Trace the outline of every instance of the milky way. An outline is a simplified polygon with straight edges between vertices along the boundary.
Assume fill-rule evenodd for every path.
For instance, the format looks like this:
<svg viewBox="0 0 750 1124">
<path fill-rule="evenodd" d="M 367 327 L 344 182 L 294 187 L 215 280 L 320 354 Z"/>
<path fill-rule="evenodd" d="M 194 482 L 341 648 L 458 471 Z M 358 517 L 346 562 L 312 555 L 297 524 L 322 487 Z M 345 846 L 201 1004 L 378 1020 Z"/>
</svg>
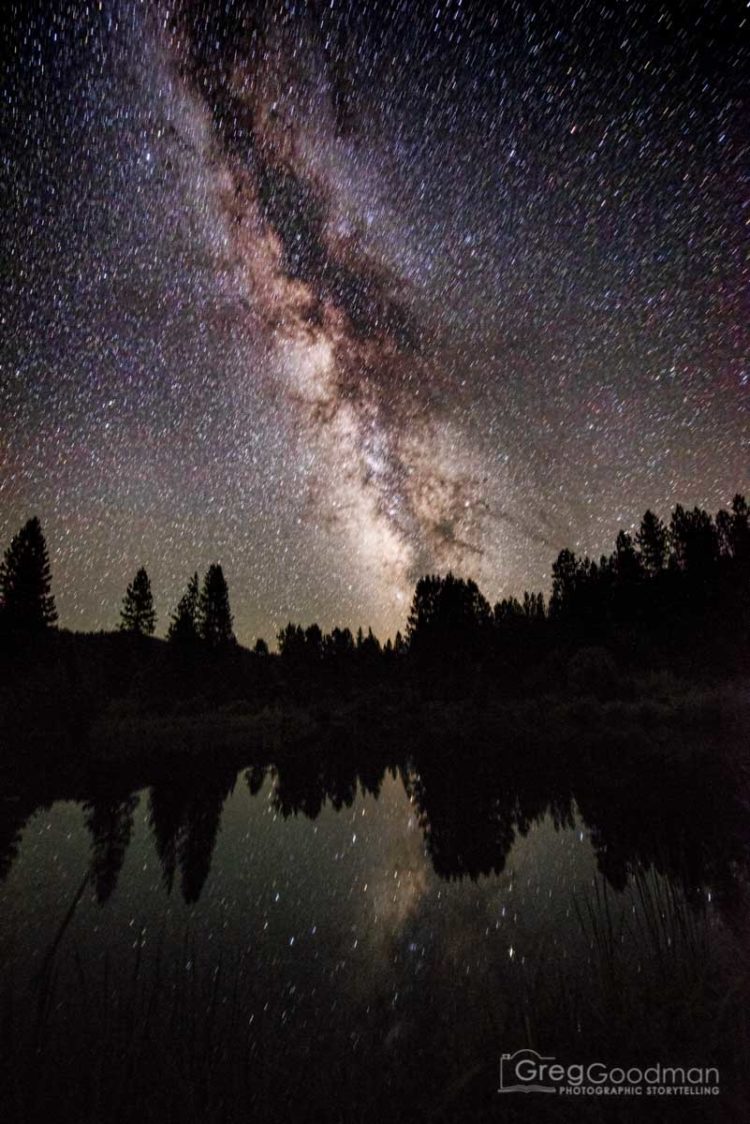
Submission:
<svg viewBox="0 0 750 1124">
<path fill-rule="evenodd" d="M 375 627 L 383 635 L 403 626 L 413 583 L 422 572 L 454 570 L 476 578 L 489 598 L 548 587 L 551 561 L 563 545 L 598 554 L 649 506 L 665 515 L 676 501 L 717 509 L 750 485 L 747 110 L 740 97 L 748 63 L 746 11 L 740 4 L 508 4 L 496 10 L 461 4 L 109 4 L 12 5 L 3 19 L 3 276 L 0 405 L 0 533 L 3 545 L 30 514 L 40 515 L 49 543 L 61 624 L 79 628 L 112 627 L 126 583 L 142 563 L 151 575 L 162 627 L 191 572 L 219 559 L 227 572 L 239 639 L 271 634 L 289 619 Z"/>
</svg>

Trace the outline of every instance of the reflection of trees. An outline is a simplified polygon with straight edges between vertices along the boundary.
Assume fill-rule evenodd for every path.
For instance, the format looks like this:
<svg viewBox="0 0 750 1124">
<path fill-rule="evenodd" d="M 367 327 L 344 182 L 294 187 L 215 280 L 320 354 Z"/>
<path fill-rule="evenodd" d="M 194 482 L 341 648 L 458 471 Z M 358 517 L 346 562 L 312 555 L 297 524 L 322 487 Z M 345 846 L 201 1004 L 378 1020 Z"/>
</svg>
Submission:
<svg viewBox="0 0 750 1124">
<path fill-rule="evenodd" d="M 609 757 L 605 767 L 576 757 L 574 752 L 550 757 L 536 753 L 525 759 L 520 753 L 503 752 L 500 764 L 477 763 L 460 769 L 435 754 L 416 762 L 405 784 L 416 805 L 430 856 L 438 874 L 446 878 L 481 875 L 501 871 L 516 837 L 548 815 L 557 830 L 574 827 L 574 806 L 589 830 L 599 869 L 615 889 L 622 891 L 631 875 L 651 867 L 679 883 L 689 894 L 706 885 L 725 897 L 733 893 L 738 874 L 747 869 L 750 854 L 743 830 L 741 808 L 734 795 L 732 781 L 717 758 L 702 754 L 694 758 L 651 754 L 646 763 L 638 754 Z"/>
<path fill-rule="evenodd" d="M 467 877 L 473 878 L 503 871 L 507 856 L 519 834 L 526 835 L 532 825 L 551 812 L 556 828 L 573 826 L 572 800 L 568 790 L 551 794 L 549 786 L 539 774 L 531 773 L 520 783 L 516 773 L 502 767 L 472 769 L 458 766 L 454 757 L 433 757 L 417 761 L 405 779 L 405 786 L 417 809 L 427 848 L 437 873 L 446 879 Z"/>
<path fill-rule="evenodd" d="M 90 876 L 93 882 L 98 903 L 103 904 L 111 897 L 116 885 L 132 835 L 135 809 L 138 803 L 138 796 L 131 794 L 125 795 L 103 795 L 84 804 L 85 824 L 91 836 Z"/>
<path fill-rule="evenodd" d="M 410 752 L 408 762 L 398 767 L 406 791 L 413 803 L 435 871 L 444 879 L 472 877 L 501 872 L 514 842 L 547 816 L 557 831 L 574 827 L 576 806 L 589 832 L 600 870 L 615 889 L 623 889 L 630 875 L 651 867 L 679 882 L 688 892 L 709 884 L 715 892 L 729 894 L 739 872 L 748 868 L 748 848 L 743 839 L 741 809 L 733 794 L 731 778 L 721 774 L 720 755 L 677 756 L 662 746 L 645 757 L 639 746 L 600 746 L 586 753 L 561 748 L 545 749 L 498 745 L 479 754 L 437 732 Z M 378 795 L 393 755 L 345 752 L 339 747 L 309 747 L 303 756 L 286 758 L 273 772 L 273 806 L 284 817 L 299 813 L 314 819 L 328 803 L 336 810 L 352 804 L 358 789 Z"/>
<path fill-rule="evenodd" d="M 716 896 L 730 897 L 736 892 L 737 880 L 747 868 L 750 857 L 741 805 L 735 796 L 733 780 L 718 758 L 702 754 L 700 758 L 680 762 L 650 759 L 639 768 L 620 764 L 605 774 L 581 775 L 576 784 L 576 797 L 582 819 L 587 824 L 600 871 L 615 889 L 622 890 L 632 874 L 651 868 L 681 884 L 689 896 L 702 887 L 710 886 Z"/>
<path fill-rule="evenodd" d="M 254 796 L 258 794 L 263 786 L 267 773 L 267 769 L 265 766 L 253 765 L 248 768 L 246 772 L 246 778 L 250 794 Z"/>
<path fill-rule="evenodd" d="M 230 783 L 215 786 L 196 794 L 188 803 L 186 816 L 178 847 L 178 861 L 181 872 L 181 887 L 184 899 L 189 904 L 197 902 L 209 873 L 211 861 L 219 830 L 221 814 L 225 800 L 233 788 L 234 775 Z"/>
<path fill-rule="evenodd" d="M 7 796 L 0 798 L 0 883 L 6 878 L 18 856 L 21 837 L 25 825 L 42 802 L 27 793 L 20 795 Z"/>
<path fill-rule="evenodd" d="M 149 823 L 154 838 L 157 855 L 162 867 L 163 881 L 168 893 L 172 891 L 177 860 L 177 843 L 185 812 L 184 807 L 183 795 L 174 784 L 157 784 L 152 787 L 149 794 Z"/>
<path fill-rule="evenodd" d="M 212 857 L 219 831 L 222 810 L 227 797 L 233 790 L 237 770 L 224 768 L 218 772 L 190 771 L 168 781 L 159 782 L 151 788 L 149 799 L 149 821 L 162 867 L 165 886 L 171 892 L 176 868 L 180 869 L 182 894 L 186 902 L 191 904 L 198 901 L 210 870 Z"/>
<path fill-rule="evenodd" d="M 468 876 L 475 880 L 479 875 L 502 872 L 508 854 L 515 840 L 515 826 L 511 807 L 502 807 L 501 802 L 486 791 L 477 799 L 472 801 L 470 813 L 463 800 L 456 800 L 456 776 L 448 778 L 445 773 L 435 772 L 429 766 L 407 777 L 407 790 L 416 807 L 418 818 L 424 834 L 426 847 L 437 874 L 446 879 Z"/>
<path fill-rule="evenodd" d="M 434 868 L 442 878 L 474 878 L 502 871 L 512 845 L 546 815 L 558 830 L 573 827 L 575 805 L 589 832 L 599 869 L 615 889 L 623 889 L 630 876 L 652 867 L 692 893 L 706 885 L 726 900 L 750 869 L 743 809 L 721 747 L 710 742 L 693 750 L 681 743 L 652 745 L 645 733 L 612 732 L 596 744 L 543 747 L 508 741 L 481 722 L 461 736 L 437 729 L 420 738 L 411 736 L 408 752 L 398 753 L 382 733 L 370 732 L 366 743 L 349 731 L 328 732 L 326 742 L 313 742 L 280 758 L 275 765 L 253 764 L 244 773 L 250 794 L 258 795 L 270 775 L 272 807 L 283 817 L 300 814 L 315 819 L 327 804 L 336 811 L 353 805 L 358 793 L 379 796 L 387 769 L 400 776 L 417 815 Z M 236 778 L 235 767 L 190 764 L 175 775 L 155 781 L 149 793 L 149 821 L 168 892 L 178 871 L 184 900 L 196 903 L 208 877 L 224 804 Z M 91 843 L 90 873 L 99 902 L 106 902 L 114 891 L 132 833 L 140 774 L 114 791 L 96 791 L 83 805 Z M 16 858 L 23 826 L 38 807 L 72 795 L 27 776 L 15 797 L 0 800 L 0 878 L 6 876 Z"/>
<path fill-rule="evenodd" d="M 318 762 L 313 755 L 306 755 L 305 760 L 293 763 L 287 763 L 275 770 L 272 799 L 274 808 L 285 818 L 301 813 L 311 819 L 318 817 L 326 798 L 326 794 Z"/>
<path fill-rule="evenodd" d="M 361 790 L 363 795 L 373 795 L 376 799 L 379 797 L 385 773 L 385 770 L 382 764 L 376 760 L 372 760 L 363 762 L 358 770 L 358 777 Z"/>
<path fill-rule="evenodd" d="M 329 803 L 336 811 L 352 806 L 360 786 L 363 794 L 379 795 L 387 763 L 377 752 L 365 758 L 355 756 L 349 746 L 308 751 L 300 758 L 285 761 L 274 770 L 273 806 L 284 818 L 301 813 L 310 818 L 316 818 L 325 804 Z"/>
</svg>

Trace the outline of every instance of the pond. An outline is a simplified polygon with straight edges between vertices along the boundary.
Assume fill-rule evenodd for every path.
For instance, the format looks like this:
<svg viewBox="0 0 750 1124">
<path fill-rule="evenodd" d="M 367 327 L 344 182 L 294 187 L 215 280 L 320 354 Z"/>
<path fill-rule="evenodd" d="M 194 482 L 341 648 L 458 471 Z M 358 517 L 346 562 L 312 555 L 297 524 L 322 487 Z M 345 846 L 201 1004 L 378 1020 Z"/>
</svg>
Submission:
<svg viewBox="0 0 750 1124">
<path fill-rule="evenodd" d="M 0 951 L 6 1120 L 296 1120 L 649 1118 L 729 1119 L 744 1102 L 740 1061 L 747 1042 L 737 1016 L 745 1001 L 737 968 L 746 935 L 746 844 L 743 813 L 705 762 L 651 769 L 564 762 L 462 765 L 441 751 L 419 761 L 405 754 L 357 763 L 357 754 L 315 748 L 277 763 L 196 762 L 138 778 L 93 779 L 80 791 L 49 790 L 29 780 L 4 793 L 0 818 Z M 675 1092 L 595 1090 L 586 1080 L 552 1096 L 501 1092 L 501 1057 L 521 1050 L 574 1065 L 716 1067 Z"/>
</svg>

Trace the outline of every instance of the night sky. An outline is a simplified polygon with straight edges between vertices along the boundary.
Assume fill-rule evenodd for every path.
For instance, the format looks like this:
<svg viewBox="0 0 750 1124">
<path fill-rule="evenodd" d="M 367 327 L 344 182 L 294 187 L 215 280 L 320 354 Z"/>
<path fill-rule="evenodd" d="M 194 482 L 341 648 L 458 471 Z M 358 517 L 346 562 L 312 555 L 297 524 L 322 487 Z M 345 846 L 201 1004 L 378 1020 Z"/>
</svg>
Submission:
<svg viewBox="0 0 750 1124">
<path fill-rule="evenodd" d="M 449 569 L 475 578 L 489 599 L 549 587 L 551 563 L 563 545 L 598 555 L 649 506 L 666 516 L 675 502 L 717 509 L 750 485 L 748 105 L 743 103 L 750 12 L 743 3 L 593 3 L 478 5 L 450 3 L 118 4 L 11 4 L 1 21 L 2 234 L 0 332 L 0 546 L 34 513 L 46 530 L 61 625 L 81 629 L 114 627 L 127 581 L 144 564 L 152 579 L 161 632 L 191 573 L 219 560 L 228 579 L 238 638 L 246 644 L 292 620 L 374 628 L 382 637 L 403 626 L 416 577 Z"/>
</svg>

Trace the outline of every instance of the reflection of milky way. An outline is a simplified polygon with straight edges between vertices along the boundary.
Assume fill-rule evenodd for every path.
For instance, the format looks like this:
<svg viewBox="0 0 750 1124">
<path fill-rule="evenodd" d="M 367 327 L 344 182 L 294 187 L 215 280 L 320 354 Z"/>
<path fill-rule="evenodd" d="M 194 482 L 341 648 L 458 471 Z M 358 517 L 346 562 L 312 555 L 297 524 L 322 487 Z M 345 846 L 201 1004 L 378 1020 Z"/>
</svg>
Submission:
<svg viewBox="0 0 750 1124">
<path fill-rule="evenodd" d="M 0 91 L 5 274 L 0 363 L 0 546 L 32 512 L 40 515 L 49 543 L 61 622 L 74 627 L 110 627 L 136 565 L 148 566 L 163 628 L 189 574 L 219 557 L 228 576 L 239 639 L 270 633 L 291 618 L 391 632 L 402 625 L 415 576 L 451 567 L 478 579 L 489 598 L 549 586 L 550 563 L 563 545 L 599 554 L 649 506 L 664 514 L 675 501 L 717 509 L 748 485 L 746 272 L 741 10 L 693 4 L 662 18 L 646 3 L 634 2 L 614 21 L 608 5 L 509 7 L 501 18 L 476 5 L 209 3 L 72 5 L 54 4 L 11 4 L 0 28 L 9 62 Z"/>
</svg>

